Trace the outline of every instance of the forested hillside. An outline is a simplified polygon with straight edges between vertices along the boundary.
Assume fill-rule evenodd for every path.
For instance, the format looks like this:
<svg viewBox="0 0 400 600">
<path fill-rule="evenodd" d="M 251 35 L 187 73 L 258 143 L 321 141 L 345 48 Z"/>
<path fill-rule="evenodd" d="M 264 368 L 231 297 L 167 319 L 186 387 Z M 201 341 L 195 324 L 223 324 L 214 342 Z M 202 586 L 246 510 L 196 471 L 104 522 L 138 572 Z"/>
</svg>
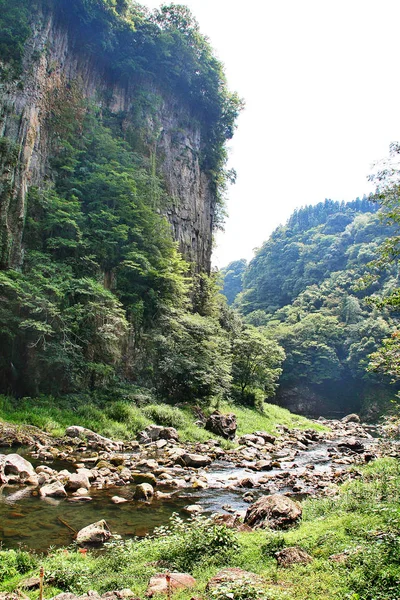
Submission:
<svg viewBox="0 0 400 600">
<path fill-rule="evenodd" d="M 378 211 L 380 205 L 365 198 L 347 204 L 330 201 L 296 210 L 285 225 L 277 228 L 263 245 L 242 275 L 242 291 L 236 297 L 234 304 L 245 317 L 246 321 L 258 327 L 269 337 L 275 340 L 284 348 L 286 355 L 276 401 L 286 406 L 309 413 L 330 412 L 339 414 L 349 408 L 371 412 L 378 411 L 395 395 L 396 389 L 389 384 L 390 378 L 368 371 L 371 353 L 375 352 L 394 329 L 393 313 L 378 308 L 367 299 L 372 295 L 384 297 L 398 286 L 397 269 L 393 266 L 380 273 L 367 288 L 360 281 L 372 272 L 369 263 L 379 257 L 379 248 L 386 239 L 395 233 L 395 229 L 383 222 Z M 226 269 L 228 287 L 236 268 L 234 263 Z"/>
</svg>

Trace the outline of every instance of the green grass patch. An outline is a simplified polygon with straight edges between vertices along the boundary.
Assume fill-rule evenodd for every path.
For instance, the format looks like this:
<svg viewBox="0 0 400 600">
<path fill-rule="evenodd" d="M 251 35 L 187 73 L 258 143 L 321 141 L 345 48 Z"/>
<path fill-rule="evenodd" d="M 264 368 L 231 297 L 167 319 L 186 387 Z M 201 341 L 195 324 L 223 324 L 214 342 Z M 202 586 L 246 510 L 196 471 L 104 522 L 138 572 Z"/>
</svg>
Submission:
<svg viewBox="0 0 400 600">
<path fill-rule="evenodd" d="M 138 393 L 139 403 L 120 399 L 98 398 L 84 394 L 58 398 L 43 396 L 36 398 L 25 398 L 17 399 L 0 395 L 0 420 L 19 425 L 33 425 L 56 437 L 64 434 L 66 427 L 73 425 L 81 425 L 113 439 L 129 440 L 135 438 L 139 432 L 151 423 L 177 428 L 182 441 L 201 442 L 217 437 L 196 424 L 198 417 L 190 406 L 173 406 L 152 401 L 147 395 Z M 266 404 L 263 413 L 253 409 L 226 403 L 220 405 L 221 412 L 233 412 L 237 415 L 238 427 L 237 435 L 241 435 L 259 430 L 263 430 L 277 435 L 277 426 L 282 425 L 290 429 L 295 428 L 305 429 L 310 427 L 320 431 L 326 428 L 305 418 L 292 414 L 287 410 L 274 405 Z M 230 446 L 225 440 L 223 444 Z"/>
</svg>

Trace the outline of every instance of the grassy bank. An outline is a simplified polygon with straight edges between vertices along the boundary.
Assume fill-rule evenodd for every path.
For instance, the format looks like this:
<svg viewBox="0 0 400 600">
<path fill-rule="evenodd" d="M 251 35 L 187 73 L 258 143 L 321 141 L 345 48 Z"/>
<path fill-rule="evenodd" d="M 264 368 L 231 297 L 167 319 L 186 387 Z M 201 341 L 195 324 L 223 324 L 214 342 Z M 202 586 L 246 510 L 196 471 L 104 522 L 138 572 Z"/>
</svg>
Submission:
<svg viewBox="0 0 400 600">
<path fill-rule="evenodd" d="M 135 438 L 138 432 L 151 423 L 178 428 L 182 441 L 205 441 L 214 436 L 197 425 L 198 415 L 190 406 L 175 407 L 164 404 L 157 404 L 145 397 L 140 398 L 138 404 L 120 400 L 99 399 L 83 395 L 57 399 L 47 396 L 17 399 L 0 395 L 0 420 L 19 425 L 33 425 L 54 436 L 64 435 L 65 428 L 71 425 L 82 425 L 108 437 L 126 440 Z M 233 412 L 237 415 L 239 436 L 260 429 L 276 435 L 276 426 L 283 425 L 289 428 L 312 428 L 322 430 L 322 426 L 274 405 L 266 404 L 263 414 L 252 409 L 226 403 L 219 406 L 222 412 Z M 205 413 L 212 411 L 212 407 Z"/>
<path fill-rule="evenodd" d="M 168 529 L 161 529 L 156 537 L 111 545 L 101 557 L 89 552 L 85 559 L 72 547 L 67 550 L 58 550 L 41 559 L 25 552 L 6 551 L 0 552 L 0 590 L 14 590 L 28 575 L 37 574 L 39 565 L 43 564 L 45 572 L 52 582 L 46 584 L 45 597 L 50 597 L 61 590 L 82 593 L 94 588 L 100 592 L 130 587 L 139 597 L 143 597 L 149 578 L 156 573 L 168 569 L 189 572 L 198 580 L 197 589 L 180 592 L 175 598 L 184 600 L 197 595 L 208 597 L 204 591 L 207 580 L 222 568 L 228 566 L 239 567 L 262 575 L 266 582 L 261 595 L 249 585 L 246 590 L 227 587 L 223 593 L 210 597 L 219 599 L 250 600 L 261 598 L 272 600 L 394 600 L 399 598 L 400 574 L 400 473 L 399 460 L 386 458 L 362 468 L 360 479 L 342 486 L 339 496 L 331 499 L 307 500 L 303 505 L 303 520 L 299 526 L 286 532 L 259 531 L 238 534 L 221 526 L 212 526 L 202 519 L 196 520 L 189 526 L 175 520 Z M 305 566 L 278 567 L 274 554 L 280 548 L 297 544 L 313 556 L 313 562 Z M 37 597 L 37 592 L 30 592 L 32 598 Z"/>
</svg>

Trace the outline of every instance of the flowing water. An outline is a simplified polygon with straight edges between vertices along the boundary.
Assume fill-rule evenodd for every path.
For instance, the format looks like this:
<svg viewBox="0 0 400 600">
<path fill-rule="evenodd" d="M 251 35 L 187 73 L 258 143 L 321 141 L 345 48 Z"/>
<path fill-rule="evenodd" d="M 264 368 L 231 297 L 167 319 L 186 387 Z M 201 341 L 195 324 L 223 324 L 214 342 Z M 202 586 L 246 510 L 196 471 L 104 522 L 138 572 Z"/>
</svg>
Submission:
<svg viewBox="0 0 400 600">
<path fill-rule="evenodd" d="M 207 472 L 209 489 L 186 488 L 175 491 L 169 499 L 154 500 L 151 504 L 136 502 L 117 504 L 111 503 L 111 497 L 117 495 L 132 500 L 134 486 L 116 487 L 101 490 L 91 489 L 92 502 L 78 503 L 70 502 L 66 499 L 42 498 L 32 495 L 32 489 L 26 487 L 8 486 L 0 486 L 0 540 L 5 548 L 14 548 L 22 546 L 39 551 L 45 551 L 50 547 L 68 546 L 73 540 L 74 534 L 70 528 L 76 531 L 95 521 L 105 518 L 112 532 L 124 537 L 143 536 L 157 527 L 166 524 L 174 511 L 186 518 L 185 506 L 198 503 L 204 508 L 205 514 L 220 512 L 223 506 L 230 505 L 233 510 L 244 510 L 249 506 L 243 499 L 244 489 L 235 488 L 236 481 L 249 477 L 255 480 L 266 476 L 266 472 L 256 473 L 248 469 L 235 467 L 230 463 L 216 460 Z M 314 464 L 314 473 L 323 472 L 330 468 L 331 462 L 326 448 L 334 442 L 330 442 L 316 445 L 308 450 L 296 453 L 295 462 L 285 462 L 290 457 L 283 451 L 279 457 L 281 467 L 272 471 L 275 476 L 286 471 L 299 476 L 307 464 Z M 52 468 L 74 470 L 70 463 L 57 461 L 49 464 Z M 255 498 L 265 492 L 254 490 Z M 35 461 L 27 454 L 28 459 L 35 465 Z M 159 491 L 171 491 L 158 486 Z M 0 448 L 0 453 L 6 452 Z"/>
</svg>

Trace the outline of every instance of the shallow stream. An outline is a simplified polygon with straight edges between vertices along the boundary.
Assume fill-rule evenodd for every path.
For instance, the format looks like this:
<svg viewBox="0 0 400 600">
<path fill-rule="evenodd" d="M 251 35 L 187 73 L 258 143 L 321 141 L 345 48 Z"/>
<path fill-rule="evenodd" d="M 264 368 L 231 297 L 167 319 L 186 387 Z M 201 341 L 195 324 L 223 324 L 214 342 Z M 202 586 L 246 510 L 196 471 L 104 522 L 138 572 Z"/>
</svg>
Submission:
<svg viewBox="0 0 400 600">
<path fill-rule="evenodd" d="M 235 511 L 246 510 L 248 505 L 243 499 L 243 495 L 247 490 L 235 487 L 238 481 L 247 477 L 256 480 L 267 475 L 277 475 L 288 472 L 300 476 L 307 465 L 314 465 L 314 473 L 326 471 L 332 466 L 326 449 L 336 442 L 330 441 L 325 443 L 314 445 L 309 450 L 298 451 L 294 461 L 285 462 L 285 450 L 278 456 L 281 466 L 270 472 L 255 472 L 246 468 L 238 468 L 227 462 L 215 461 L 207 471 L 208 489 L 187 488 L 174 491 L 170 499 L 153 500 L 151 504 L 136 502 L 117 504 L 111 503 L 111 498 L 116 495 L 130 499 L 133 495 L 134 485 L 97 490 L 93 488 L 90 490 L 91 502 L 70 502 L 66 499 L 42 498 L 32 495 L 32 489 L 27 487 L 7 486 L 0 487 L 0 540 L 5 548 L 14 548 L 22 546 L 38 551 L 45 551 L 50 547 L 68 546 L 73 540 L 74 534 L 70 528 L 76 531 L 95 521 L 102 519 L 106 520 L 112 532 L 124 537 L 143 536 L 157 527 L 166 524 L 173 513 L 177 512 L 183 517 L 189 517 L 184 510 L 185 506 L 199 503 L 207 514 L 221 512 L 223 506 L 228 505 Z M 61 463 L 57 461 L 48 465 L 59 470 L 65 468 L 74 471 L 70 463 Z M 266 491 L 252 490 L 256 498 Z M 157 489 L 171 493 L 171 490 L 158 485 Z M 36 462 L 27 453 L 25 456 L 36 466 Z M 0 448 L 0 452 L 11 452 Z"/>
</svg>

